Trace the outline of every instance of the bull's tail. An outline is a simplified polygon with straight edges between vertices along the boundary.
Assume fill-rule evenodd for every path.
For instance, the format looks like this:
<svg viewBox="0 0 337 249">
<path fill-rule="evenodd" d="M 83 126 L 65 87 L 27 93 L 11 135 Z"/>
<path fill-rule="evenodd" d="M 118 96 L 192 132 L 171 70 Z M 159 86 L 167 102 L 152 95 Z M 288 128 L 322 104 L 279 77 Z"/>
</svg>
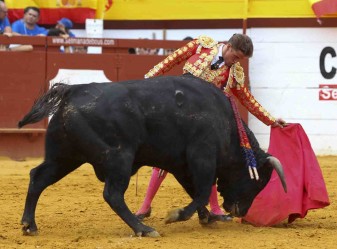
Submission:
<svg viewBox="0 0 337 249">
<path fill-rule="evenodd" d="M 25 125 L 35 123 L 55 113 L 61 105 L 63 97 L 64 97 L 70 87 L 69 85 L 64 84 L 60 83 L 56 83 L 44 94 L 36 100 L 29 113 L 25 115 L 23 119 L 22 120 L 18 122 L 18 127 L 20 128 L 24 126 Z"/>
</svg>

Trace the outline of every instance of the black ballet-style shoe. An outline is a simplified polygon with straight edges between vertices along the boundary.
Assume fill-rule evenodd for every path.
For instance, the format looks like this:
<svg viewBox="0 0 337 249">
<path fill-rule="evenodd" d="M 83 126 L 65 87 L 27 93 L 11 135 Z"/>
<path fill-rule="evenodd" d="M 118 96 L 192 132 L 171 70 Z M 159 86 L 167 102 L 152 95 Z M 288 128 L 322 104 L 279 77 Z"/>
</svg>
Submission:
<svg viewBox="0 0 337 249">
<path fill-rule="evenodd" d="M 142 214 L 135 214 L 136 218 L 140 221 L 143 221 L 144 219 L 145 218 L 150 217 L 151 213 L 151 206 L 148 211 Z"/>
<path fill-rule="evenodd" d="M 233 216 L 229 214 L 219 215 L 213 214 L 215 213 L 210 212 L 209 221 L 212 222 L 217 221 L 226 222 L 231 221 L 233 220 Z"/>
</svg>

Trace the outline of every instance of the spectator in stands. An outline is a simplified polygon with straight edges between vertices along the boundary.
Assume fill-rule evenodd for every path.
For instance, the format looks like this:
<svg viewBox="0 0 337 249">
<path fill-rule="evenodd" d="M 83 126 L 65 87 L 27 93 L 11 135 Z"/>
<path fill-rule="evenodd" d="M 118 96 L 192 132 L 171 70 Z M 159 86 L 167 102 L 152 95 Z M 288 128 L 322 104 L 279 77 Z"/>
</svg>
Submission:
<svg viewBox="0 0 337 249">
<path fill-rule="evenodd" d="M 129 48 L 128 51 L 129 54 L 136 54 L 136 49 L 134 48 Z"/>
<path fill-rule="evenodd" d="M 69 34 L 68 34 L 64 31 L 60 29 L 56 28 L 52 28 L 48 30 L 47 35 L 48 36 L 53 36 L 60 37 L 65 39 L 69 38 Z M 68 53 L 72 53 L 73 51 L 72 52 L 72 47 L 68 46 L 61 46 L 60 49 L 61 52 Z"/>
<path fill-rule="evenodd" d="M 2 1 L 0 1 L 0 34 L 9 33 L 11 33 L 11 28 L 10 23 L 7 16 L 7 8 L 6 4 Z M 9 47 L 0 43 L 0 51 L 3 51 L 7 49 Z"/>
<path fill-rule="evenodd" d="M 73 53 L 80 53 L 84 54 L 87 53 L 87 46 L 74 46 L 73 49 Z"/>
<path fill-rule="evenodd" d="M 2 34 L 6 35 L 10 37 L 12 36 L 12 29 L 8 18 L 7 15 L 8 10 L 6 5 L 4 1 L 0 1 L 0 34 Z M 18 45 L 20 44 L 2 45 L 1 43 L 0 47 L 0 51 L 31 51 L 33 50 L 33 46 L 31 45 Z"/>
<path fill-rule="evenodd" d="M 0 44 L 0 51 L 22 51 L 31 51 L 33 50 L 33 46 L 29 44 L 25 45 L 16 44 L 12 44 L 6 45 Z M 12 35 L 12 33 L 10 32 L 8 32 L 1 35 L 7 35 L 5 36 L 11 37 Z"/>
<path fill-rule="evenodd" d="M 12 31 L 10 23 L 8 18 L 7 15 L 8 10 L 6 5 L 4 1 L 0 1 L 0 33 L 2 34 L 11 33 Z"/>
<path fill-rule="evenodd" d="M 141 55 L 157 55 L 159 51 L 159 49 L 143 48 L 136 48 L 136 54 Z M 148 40 L 146 37 L 144 40 Z"/>
<path fill-rule="evenodd" d="M 56 25 L 55 28 L 62 30 L 64 32 L 70 36 L 68 37 L 75 37 L 75 33 L 74 35 L 70 30 L 73 26 L 73 24 L 71 20 L 67 18 L 63 18 L 59 20 Z"/>
<path fill-rule="evenodd" d="M 190 36 L 185 37 L 183 40 L 188 41 L 190 41 L 194 39 Z"/>
<path fill-rule="evenodd" d="M 18 52 L 31 51 L 33 50 L 33 46 L 31 45 L 24 45 L 14 44 L 7 47 L 4 47 L 0 46 L 0 51 L 11 51 Z"/>
<path fill-rule="evenodd" d="M 48 36 L 58 36 L 64 38 L 68 38 L 69 36 L 66 32 L 60 29 L 56 28 L 52 28 L 48 30 L 47 35 Z"/>
<path fill-rule="evenodd" d="M 61 46 L 60 48 L 61 52 L 70 53 L 87 53 L 87 46 Z M 63 38 L 66 39 L 70 37 L 69 33 L 67 33 L 62 29 L 57 28 L 53 28 L 48 31 L 47 36 L 58 36 Z"/>
<path fill-rule="evenodd" d="M 159 49 L 158 51 L 158 49 L 142 48 L 137 48 L 136 53 L 139 55 L 154 55 L 158 54 Z"/>
<path fill-rule="evenodd" d="M 12 30 L 14 35 L 26 35 L 31 36 L 42 35 L 46 35 L 47 31 L 46 29 L 37 25 L 40 16 L 40 12 L 39 8 L 30 6 L 24 9 L 24 16 L 22 19 L 15 21 L 12 25 Z"/>
</svg>

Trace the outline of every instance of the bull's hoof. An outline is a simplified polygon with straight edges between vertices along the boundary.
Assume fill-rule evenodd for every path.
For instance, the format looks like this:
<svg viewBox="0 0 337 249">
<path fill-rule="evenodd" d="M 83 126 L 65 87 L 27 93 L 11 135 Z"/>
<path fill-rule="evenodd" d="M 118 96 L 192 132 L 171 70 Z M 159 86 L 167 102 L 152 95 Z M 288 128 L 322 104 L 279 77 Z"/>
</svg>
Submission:
<svg viewBox="0 0 337 249">
<path fill-rule="evenodd" d="M 30 228 L 30 225 L 27 223 L 23 223 L 22 231 L 24 236 L 37 236 L 38 234 L 38 233 L 37 229 Z"/>
<path fill-rule="evenodd" d="M 140 237 L 151 237 L 155 238 L 156 237 L 160 237 L 160 234 L 153 228 L 145 225 L 141 223 L 140 222 L 135 230 L 134 228 L 135 236 Z"/>
<path fill-rule="evenodd" d="M 161 237 L 159 233 L 155 230 L 152 228 L 148 228 L 150 229 L 146 229 L 136 232 L 135 231 L 135 235 L 138 237 L 153 237 L 151 238 Z"/>
<path fill-rule="evenodd" d="M 203 225 L 208 225 L 209 223 L 209 221 L 208 217 L 204 217 L 206 218 L 199 218 L 199 224 L 205 226 Z"/>
<path fill-rule="evenodd" d="M 167 217 L 165 219 L 165 223 L 167 224 L 175 222 L 180 221 L 179 216 L 180 218 L 180 212 L 184 211 L 183 210 L 182 208 L 177 208 L 179 209 L 176 209 L 169 211 Z"/>
<path fill-rule="evenodd" d="M 156 231 L 150 231 L 152 232 L 143 233 L 142 236 L 145 237 L 149 237 L 156 238 L 161 237 L 159 233 Z"/>
</svg>

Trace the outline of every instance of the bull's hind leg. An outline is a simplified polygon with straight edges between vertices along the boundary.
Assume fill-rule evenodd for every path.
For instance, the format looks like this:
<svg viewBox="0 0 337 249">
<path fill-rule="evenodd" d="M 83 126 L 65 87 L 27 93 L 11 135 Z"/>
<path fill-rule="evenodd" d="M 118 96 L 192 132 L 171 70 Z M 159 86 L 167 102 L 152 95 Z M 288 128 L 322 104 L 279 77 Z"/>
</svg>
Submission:
<svg viewBox="0 0 337 249">
<path fill-rule="evenodd" d="M 170 223 L 180 221 L 184 221 L 190 219 L 193 214 L 198 210 L 198 214 L 201 215 L 201 219 L 206 219 L 208 215 L 208 212 L 205 207 L 208 203 L 209 198 L 213 182 L 214 182 L 216 165 L 214 155 L 216 154 L 211 152 L 213 151 L 203 145 L 196 146 L 195 144 L 193 147 L 188 149 L 187 153 L 188 167 L 192 175 L 192 182 L 194 191 L 192 198 L 193 199 L 191 203 L 182 209 L 177 209 L 170 211 L 166 219 L 166 223 Z M 185 187 L 183 182 L 181 182 L 186 190 L 191 189 L 191 187 L 187 185 Z"/>
<path fill-rule="evenodd" d="M 30 180 L 27 194 L 26 199 L 24 211 L 21 222 L 22 226 L 23 224 L 22 230 L 24 235 L 37 235 L 37 226 L 35 222 L 35 212 L 38 200 L 40 196 L 44 189 L 58 181 L 81 165 L 80 163 L 69 162 L 65 162 L 61 165 L 55 162 L 45 161 L 35 168 L 30 171 Z"/>
<path fill-rule="evenodd" d="M 105 162 L 106 176 L 104 190 L 103 195 L 105 200 L 121 219 L 131 227 L 137 236 L 158 237 L 160 236 L 158 232 L 155 231 L 155 229 L 145 225 L 137 219 L 129 209 L 124 200 L 124 195 L 129 183 L 132 171 L 133 157 L 134 153 L 130 153 L 124 152 L 122 153 L 110 152 L 112 154 L 107 157 L 110 159 Z"/>
</svg>

